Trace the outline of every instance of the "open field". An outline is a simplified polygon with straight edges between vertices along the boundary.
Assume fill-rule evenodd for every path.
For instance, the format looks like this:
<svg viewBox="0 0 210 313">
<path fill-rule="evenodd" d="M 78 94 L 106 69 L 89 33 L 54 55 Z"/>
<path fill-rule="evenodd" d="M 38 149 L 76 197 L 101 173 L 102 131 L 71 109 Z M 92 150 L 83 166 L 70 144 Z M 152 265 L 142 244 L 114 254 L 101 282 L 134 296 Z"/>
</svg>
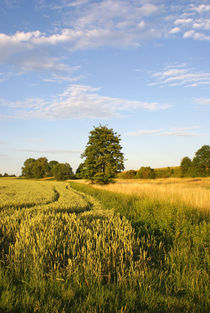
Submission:
<svg viewBox="0 0 210 313">
<path fill-rule="evenodd" d="M 166 199 L 150 196 L 149 188 L 154 187 L 157 196 L 157 189 L 163 185 L 178 185 L 180 189 L 183 183 L 183 189 L 205 190 L 208 194 L 209 179 L 195 182 L 183 181 L 153 181 L 145 194 L 139 194 L 138 188 L 148 184 L 135 180 L 136 187 L 131 187 L 132 183 L 123 181 L 106 187 L 115 192 L 93 188 L 92 186 L 71 182 L 38 181 L 1 178 L 0 184 L 0 312 L 51 312 L 60 313 L 77 312 L 181 312 L 209 312 L 208 270 L 209 264 L 209 218 L 207 208 L 188 205 L 186 201 L 170 201 L 170 197 Z M 121 194 L 126 190 L 129 194 Z"/>
<path fill-rule="evenodd" d="M 178 204 L 183 203 L 190 207 L 200 209 L 207 212 L 210 210 L 210 178 L 165 178 L 161 179 L 153 179 L 149 180 L 141 179 L 118 179 L 116 183 L 103 186 L 95 186 L 98 188 L 109 191 L 120 193 L 124 193 L 133 195 L 137 195 L 144 198 L 149 198 L 155 200 L 160 200 L 161 202 Z"/>
</svg>

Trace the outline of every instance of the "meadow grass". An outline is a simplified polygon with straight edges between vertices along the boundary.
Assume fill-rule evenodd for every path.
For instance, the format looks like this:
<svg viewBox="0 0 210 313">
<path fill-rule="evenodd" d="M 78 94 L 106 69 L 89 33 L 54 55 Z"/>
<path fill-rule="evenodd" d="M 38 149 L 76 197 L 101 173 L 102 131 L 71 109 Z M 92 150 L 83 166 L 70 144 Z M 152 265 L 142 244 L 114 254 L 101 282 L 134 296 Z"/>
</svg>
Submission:
<svg viewBox="0 0 210 313">
<path fill-rule="evenodd" d="M 131 195 L 97 189 L 85 184 L 45 181 L 15 180 L 3 180 L 0 183 L 0 194 L 4 200 L 0 207 L 0 312 L 38 312 L 42 313 L 99 312 L 143 312 L 148 313 L 165 312 L 209 312 L 208 268 L 209 264 L 208 251 L 209 218 L 206 212 L 188 206 L 184 203 L 174 203 L 137 195 Z M 8 205 L 9 183 L 13 192 L 13 205 Z M 26 189 L 31 189 L 34 196 L 33 201 L 25 196 Z M 21 192 L 23 196 L 21 204 L 20 197 Z"/>
<path fill-rule="evenodd" d="M 99 185 L 95 185 L 95 187 L 104 190 L 120 193 L 128 194 L 132 195 L 136 195 L 142 198 L 146 198 L 152 200 L 158 200 L 167 204 L 171 203 L 176 205 L 180 205 L 184 204 L 188 207 L 200 209 L 208 213 L 210 210 L 210 178 L 170 178 L 166 179 L 152 179 L 154 180 L 136 179 L 129 180 L 123 179 L 119 179 L 113 184 L 105 185 L 103 186 Z"/>
</svg>

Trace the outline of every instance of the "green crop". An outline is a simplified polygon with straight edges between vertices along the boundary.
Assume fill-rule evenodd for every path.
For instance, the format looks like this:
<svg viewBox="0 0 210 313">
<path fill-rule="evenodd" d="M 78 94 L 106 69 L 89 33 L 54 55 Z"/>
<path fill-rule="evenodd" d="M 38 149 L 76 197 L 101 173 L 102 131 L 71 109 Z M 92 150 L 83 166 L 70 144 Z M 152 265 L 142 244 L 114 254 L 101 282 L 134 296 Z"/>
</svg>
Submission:
<svg viewBox="0 0 210 313">
<path fill-rule="evenodd" d="M 165 214 L 160 204 L 153 209 L 146 206 L 145 199 L 142 207 L 139 199 L 96 190 L 97 196 L 93 197 L 94 192 L 93 188 L 73 185 L 77 190 L 71 188 L 69 183 L 5 179 L 1 179 L 0 185 L 0 312 L 138 312 L 208 312 L 208 277 L 207 270 L 209 262 L 208 257 L 208 223 L 206 219 L 189 211 L 185 213 L 170 206 Z"/>
</svg>

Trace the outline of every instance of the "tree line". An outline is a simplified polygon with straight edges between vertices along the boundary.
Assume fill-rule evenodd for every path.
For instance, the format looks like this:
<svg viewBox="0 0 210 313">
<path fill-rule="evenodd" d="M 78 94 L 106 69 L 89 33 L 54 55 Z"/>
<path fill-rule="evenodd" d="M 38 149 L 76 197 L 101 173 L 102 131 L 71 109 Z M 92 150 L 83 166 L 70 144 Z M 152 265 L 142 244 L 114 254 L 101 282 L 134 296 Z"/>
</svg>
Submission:
<svg viewBox="0 0 210 313">
<path fill-rule="evenodd" d="M 168 167 L 156 169 L 149 167 L 142 167 L 138 170 L 131 170 L 119 173 L 118 177 L 124 179 L 133 179 L 137 178 L 144 179 L 165 178 L 172 177 L 206 177 L 210 176 L 210 145 L 204 145 L 196 152 L 194 158 L 191 160 L 188 156 L 184 157 L 181 161 L 180 166 L 172 167 Z"/>
<path fill-rule="evenodd" d="M 124 171 L 124 155 L 120 143 L 121 139 L 119 135 L 111 129 L 106 126 L 99 125 L 90 132 L 89 139 L 85 148 L 84 152 L 81 156 L 84 161 L 79 166 L 74 175 L 72 168 L 69 163 L 60 163 L 54 160 L 49 162 L 45 156 L 37 159 L 30 158 L 25 161 L 22 170 L 22 176 L 29 178 L 40 178 L 53 176 L 58 180 L 63 180 L 75 178 L 79 179 L 83 178 L 95 183 L 99 183 L 104 184 L 112 182 L 115 177 L 131 179 L 133 178 L 148 179 L 175 177 L 183 177 L 210 176 L 210 145 L 203 145 L 195 154 L 195 156 L 192 160 L 188 157 L 184 157 L 181 161 L 180 167 L 169 167 L 157 169 L 154 169 L 148 166 L 146 167 L 140 167 L 139 171 L 134 170 Z"/>
<path fill-rule="evenodd" d="M 48 162 L 48 159 L 45 157 L 41 157 L 37 159 L 32 158 L 28 158 L 24 163 L 23 167 L 22 168 L 22 176 L 26 177 L 27 178 L 41 178 L 54 176 L 56 180 L 63 180 L 70 179 L 74 177 L 74 174 L 72 169 L 69 163 L 59 163 L 58 161 L 54 160 Z"/>
</svg>

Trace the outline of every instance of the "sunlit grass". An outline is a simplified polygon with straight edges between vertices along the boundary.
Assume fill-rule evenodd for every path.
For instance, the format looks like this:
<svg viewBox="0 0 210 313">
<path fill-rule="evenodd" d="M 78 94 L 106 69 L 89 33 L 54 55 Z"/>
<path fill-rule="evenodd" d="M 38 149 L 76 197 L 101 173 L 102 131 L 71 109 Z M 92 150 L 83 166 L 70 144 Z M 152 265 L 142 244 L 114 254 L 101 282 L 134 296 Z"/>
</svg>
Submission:
<svg viewBox="0 0 210 313">
<path fill-rule="evenodd" d="M 143 180 L 136 179 L 128 180 L 117 180 L 116 183 L 102 186 L 100 185 L 94 185 L 94 187 L 105 190 L 120 193 L 135 195 L 145 198 L 154 200 L 158 200 L 165 203 L 171 203 L 178 204 L 182 203 L 192 208 L 197 208 L 207 212 L 210 210 L 210 178 L 185 178 L 187 179 L 179 178 L 171 178 L 167 179 Z"/>
</svg>

